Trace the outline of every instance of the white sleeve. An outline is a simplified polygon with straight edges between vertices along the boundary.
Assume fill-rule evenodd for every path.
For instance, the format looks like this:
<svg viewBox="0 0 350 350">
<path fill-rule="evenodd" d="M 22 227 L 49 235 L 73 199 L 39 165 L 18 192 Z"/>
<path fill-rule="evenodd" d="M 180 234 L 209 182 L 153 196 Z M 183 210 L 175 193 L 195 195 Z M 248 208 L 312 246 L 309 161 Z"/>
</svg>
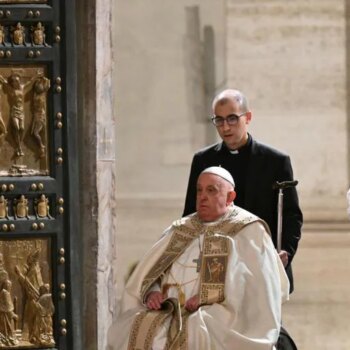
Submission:
<svg viewBox="0 0 350 350">
<path fill-rule="evenodd" d="M 270 237 L 260 223 L 252 223 L 243 228 L 231 241 L 231 248 L 226 276 L 225 289 L 225 300 L 220 304 L 215 304 L 201 307 L 191 321 L 188 330 L 192 337 L 191 341 L 194 349 L 212 349 L 213 338 L 215 342 L 215 348 L 222 349 L 257 350 L 273 350 L 279 335 L 281 320 L 281 310 L 282 294 L 289 292 L 281 290 L 289 287 L 287 277 L 284 270 L 280 271 L 279 264 L 279 258 Z M 198 346 L 204 339 L 210 339 L 205 346 Z"/>
<path fill-rule="evenodd" d="M 234 325 L 234 330 L 239 333 L 244 337 L 251 338 L 252 341 L 265 342 L 271 346 L 277 341 L 279 333 L 281 321 L 281 313 L 282 295 L 289 292 L 283 289 L 289 288 L 288 280 L 284 271 L 280 269 L 280 260 L 270 237 L 266 232 L 262 224 L 258 223 L 249 224 L 237 234 L 233 240 L 232 252 L 228 264 L 234 265 L 232 273 L 227 273 L 225 302 L 230 307 L 232 307 L 237 315 Z"/>
</svg>

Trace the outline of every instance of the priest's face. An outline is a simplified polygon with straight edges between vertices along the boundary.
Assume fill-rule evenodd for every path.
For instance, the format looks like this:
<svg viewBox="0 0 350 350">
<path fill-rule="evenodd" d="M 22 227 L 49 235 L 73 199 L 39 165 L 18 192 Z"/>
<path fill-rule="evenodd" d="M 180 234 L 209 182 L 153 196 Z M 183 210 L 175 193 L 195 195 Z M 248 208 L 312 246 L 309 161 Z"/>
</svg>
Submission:
<svg viewBox="0 0 350 350">
<path fill-rule="evenodd" d="M 218 219 L 227 212 L 227 207 L 231 204 L 235 197 L 235 193 L 232 188 L 230 184 L 219 176 L 212 174 L 208 173 L 204 173 L 199 176 L 197 183 L 197 191 L 196 208 L 198 215 L 201 220 L 205 222 L 209 222 L 214 221 Z"/>
<path fill-rule="evenodd" d="M 216 127 L 218 132 L 221 138 L 225 143 L 227 147 L 231 150 L 235 150 L 240 148 L 247 142 L 248 138 L 247 129 L 251 119 L 251 112 L 248 112 L 243 115 L 238 102 L 230 99 L 225 99 L 225 101 L 219 101 L 215 106 L 214 111 L 214 115 L 225 119 L 224 124 Z M 231 124 L 228 123 L 226 118 L 233 115 L 238 116 L 235 122 L 230 122 Z"/>
</svg>

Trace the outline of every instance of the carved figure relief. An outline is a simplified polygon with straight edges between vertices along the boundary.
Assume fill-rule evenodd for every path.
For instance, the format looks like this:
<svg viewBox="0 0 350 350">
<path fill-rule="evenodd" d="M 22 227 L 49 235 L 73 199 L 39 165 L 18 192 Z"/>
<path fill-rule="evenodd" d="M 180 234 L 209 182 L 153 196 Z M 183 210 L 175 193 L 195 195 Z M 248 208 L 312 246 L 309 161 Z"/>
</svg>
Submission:
<svg viewBox="0 0 350 350">
<path fill-rule="evenodd" d="M 0 253 L 0 346 L 7 346 L 16 345 L 18 342 L 15 335 L 15 322 L 18 318 L 14 311 L 14 306 L 11 295 L 12 283 L 9 279 L 9 275 L 5 268 L 4 263 L 4 257 L 2 253 Z"/>
<path fill-rule="evenodd" d="M 15 26 L 5 25 L 0 24 L 0 45 L 5 46 L 9 45 L 14 46 L 49 46 L 46 41 L 45 27 L 40 21 L 36 25 L 28 26 L 23 26 L 19 21 Z M 26 40 L 26 31 L 30 36 L 30 42 Z M 9 34 L 9 38 L 7 38 L 6 32 L 10 33 Z M 0 0 L 0 5 L 2 1 Z"/>
<path fill-rule="evenodd" d="M 44 129 L 45 131 L 47 110 L 46 108 L 47 92 L 50 87 L 50 80 L 45 77 L 40 77 L 35 80 L 33 91 L 33 115 L 32 128 L 31 132 L 36 139 L 40 148 L 39 155 L 40 157 L 44 157 L 46 148 L 41 137 L 41 133 Z"/>
<path fill-rule="evenodd" d="M 2 219 L 3 220 L 39 219 L 54 219 L 50 212 L 50 200 L 53 201 L 53 197 L 51 199 L 44 194 L 42 194 L 38 197 L 29 196 L 28 199 L 25 195 L 21 195 L 16 198 L 11 197 L 7 199 L 4 195 L 0 195 L 0 223 Z"/>
<path fill-rule="evenodd" d="M 7 128 L 4 121 L 2 117 L 2 113 L 0 108 L 0 137 L 7 134 Z M 0 105 L 2 102 L 2 93 L 1 95 L 2 91 L 2 83 L 0 80 Z"/>
<path fill-rule="evenodd" d="M 24 106 L 24 98 L 25 90 L 33 81 L 37 77 L 33 77 L 27 82 L 22 84 L 21 78 L 19 74 L 14 73 L 9 76 L 7 80 L 2 76 L 0 76 L 0 80 L 2 84 L 6 87 L 10 98 L 10 117 L 13 130 L 17 147 L 16 152 L 17 156 L 24 156 L 22 148 L 22 144 L 24 133 L 24 121 L 25 117 Z"/>
<path fill-rule="evenodd" d="M 12 282 L 7 279 L 0 284 L 0 345 L 11 346 L 17 345 L 19 341 L 18 340 L 15 333 L 15 323 L 18 319 L 18 315 L 14 311 L 14 305 L 12 299 L 11 293 L 12 287 Z"/>
<path fill-rule="evenodd" d="M 45 70 L 37 66 L 22 68 L 15 67 L 11 69 L 0 66 L 0 176 L 14 176 L 45 175 L 49 174 L 48 164 L 47 137 L 48 130 L 47 126 L 48 112 L 47 104 L 48 92 L 50 88 L 50 81 L 45 75 Z"/>
<path fill-rule="evenodd" d="M 45 28 L 42 24 L 41 22 L 38 22 L 36 26 L 32 26 L 31 29 L 32 32 L 31 37 L 32 41 L 32 45 L 42 45 L 47 46 L 45 39 Z"/>
<path fill-rule="evenodd" d="M 55 345 L 53 335 L 52 318 L 55 310 L 50 291 L 50 286 L 47 282 L 39 287 L 39 297 L 37 301 L 35 301 L 35 310 L 34 315 L 33 330 L 31 340 L 34 344 L 46 346 L 51 346 Z"/>
<path fill-rule="evenodd" d="M 8 214 L 8 201 L 2 194 L 0 197 L 0 219 L 9 219 Z"/>
<path fill-rule="evenodd" d="M 29 219 L 29 214 L 28 199 L 23 195 L 21 195 L 19 199 L 15 199 L 14 202 L 15 205 L 14 210 L 15 219 L 20 219 L 25 218 Z"/>
<path fill-rule="evenodd" d="M 0 348 L 6 347 L 7 349 L 18 348 L 50 348 L 55 346 L 55 341 L 53 335 L 53 318 L 55 310 L 50 289 L 51 273 L 49 269 L 50 263 L 50 239 L 12 240 L 0 240 Z"/>
<path fill-rule="evenodd" d="M 4 281 L 8 280 L 9 276 L 8 273 L 5 268 L 4 263 L 4 257 L 2 253 L 0 253 L 0 283 L 1 285 Z"/>
<path fill-rule="evenodd" d="M 26 45 L 25 42 L 25 28 L 20 24 L 22 23 L 18 22 L 15 27 L 11 27 L 11 34 L 12 44 L 15 45 Z"/>
<path fill-rule="evenodd" d="M 24 267 L 22 272 L 18 266 L 15 267 L 15 272 L 17 273 L 18 277 L 26 296 L 24 309 L 23 322 L 23 328 L 22 339 L 32 342 L 34 335 L 34 330 L 36 311 L 36 302 L 39 298 L 39 288 L 43 285 L 43 281 L 39 264 L 39 250 L 35 250 L 28 255 L 27 259 L 27 263 Z"/>
<path fill-rule="evenodd" d="M 4 26 L 0 24 L 0 44 L 4 46 L 5 44 L 5 28 Z"/>
<path fill-rule="evenodd" d="M 43 194 L 42 194 L 38 200 L 37 198 L 35 202 L 35 206 L 36 214 L 37 218 L 52 218 L 49 212 L 49 201 L 47 197 Z"/>
</svg>

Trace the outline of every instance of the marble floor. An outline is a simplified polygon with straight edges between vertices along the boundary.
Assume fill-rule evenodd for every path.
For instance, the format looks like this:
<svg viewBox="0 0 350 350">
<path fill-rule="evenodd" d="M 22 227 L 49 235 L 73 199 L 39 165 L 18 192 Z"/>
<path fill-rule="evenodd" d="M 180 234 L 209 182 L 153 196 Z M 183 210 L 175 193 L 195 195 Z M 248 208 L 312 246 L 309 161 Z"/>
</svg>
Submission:
<svg viewBox="0 0 350 350">
<path fill-rule="evenodd" d="M 324 231 L 318 232 L 313 230 L 304 232 L 300 246 L 293 265 L 296 284 L 296 289 L 288 303 L 284 305 L 283 312 L 284 324 L 290 332 L 301 350 L 321 349 L 326 350 L 350 350 L 350 280 L 349 276 L 350 268 L 350 231 Z"/>
<path fill-rule="evenodd" d="M 350 226 L 346 224 L 340 225 L 334 225 L 330 223 L 315 223 L 311 225 L 306 224 L 297 254 L 293 263 L 293 267 L 295 279 L 295 291 L 291 296 L 291 300 L 283 306 L 283 323 L 297 343 L 299 350 L 350 350 L 350 344 Z M 173 220 L 181 215 L 182 205 L 158 205 L 123 203 L 118 204 L 118 225 L 117 229 L 118 249 L 118 295 L 123 288 L 124 279 L 129 267 L 141 257 L 152 245 L 162 232 Z"/>
</svg>

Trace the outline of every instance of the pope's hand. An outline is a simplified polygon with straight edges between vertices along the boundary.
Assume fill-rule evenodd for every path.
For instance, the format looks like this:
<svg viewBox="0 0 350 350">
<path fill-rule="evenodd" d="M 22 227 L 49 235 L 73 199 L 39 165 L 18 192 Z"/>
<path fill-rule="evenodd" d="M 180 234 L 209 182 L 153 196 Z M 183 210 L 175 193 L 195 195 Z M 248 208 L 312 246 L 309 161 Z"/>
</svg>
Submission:
<svg viewBox="0 0 350 350">
<path fill-rule="evenodd" d="M 289 260 L 288 253 L 286 251 L 282 250 L 279 252 L 279 256 L 285 268 L 287 265 Z"/>
<path fill-rule="evenodd" d="M 163 294 L 161 292 L 157 291 L 153 291 L 148 294 L 146 301 L 146 305 L 149 309 L 154 310 L 159 310 L 161 307 L 161 305 L 164 300 Z"/>
<path fill-rule="evenodd" d="M 187 300 L 185 304 L 185 307 L 187 311 L 192 312 L 196 311 L 199 307 L 199 297 L 200 296 L 196 295 Z"/>
</svg>

